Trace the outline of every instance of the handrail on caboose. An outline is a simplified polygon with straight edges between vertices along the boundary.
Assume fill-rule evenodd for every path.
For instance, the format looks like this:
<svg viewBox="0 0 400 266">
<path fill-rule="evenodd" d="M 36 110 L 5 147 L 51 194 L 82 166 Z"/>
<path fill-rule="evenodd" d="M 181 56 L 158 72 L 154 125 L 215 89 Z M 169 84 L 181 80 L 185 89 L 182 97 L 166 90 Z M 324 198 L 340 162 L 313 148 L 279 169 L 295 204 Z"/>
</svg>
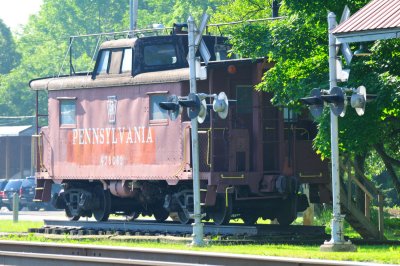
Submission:
<svg viewBox="0 0 400 266">
<path fill-rule="evenodd" d="M 64 65 L 65 60 L 69 53 L 69 60 L 70 68 L 69 75 L 75 74 L 75 70 L 73 66 L 72 47 L 75 39 L 81 38 L 96 37 L 98 38 L 96 47 L 93 52 L 92 62 L 98 50 L 99 44 L 102 38 L 105 37 L 106 40 L 124 38 L 132 38 L 134 37 L 139 38 L 145 36 L 148 34 L 154 34 L 159 35 L 159 33 L 167 33 L 170 31 L 174 32 L 174 27 L 165 27 L 161 24 L 155 24 L 158 26 L 151 28 L 139 29 L 133 30 L 129 30 L 113 32 L 108 32 L 96 33 L 77 35 L 71 35 L 69 38 L 69 42 L 68 49 L 64 58 L 60 69 L 58 75 L 59 76 L 61 75 Z M 211 27 L 216 27 L 222 36 L 222 33 L 220 27 L 225 26 L 229 26 L 236 25 L 244 23 L 256 23 L 261 22 L 279 20 L 287 17 L 270 17 L 272 18 L 267 18 L 226 22 L 210 24 L 206 26 L 206 34 L 210 34 L 209 29 Z"/>
</svg>

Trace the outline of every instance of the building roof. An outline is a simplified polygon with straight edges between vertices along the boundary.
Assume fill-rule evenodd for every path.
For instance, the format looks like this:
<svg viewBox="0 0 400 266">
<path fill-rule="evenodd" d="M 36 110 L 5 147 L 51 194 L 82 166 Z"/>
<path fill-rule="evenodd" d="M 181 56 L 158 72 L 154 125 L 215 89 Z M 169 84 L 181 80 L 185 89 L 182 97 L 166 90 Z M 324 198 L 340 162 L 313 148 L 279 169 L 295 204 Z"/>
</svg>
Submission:
<svg viewBox="0 0 400 266">
<path fill-rule="evenodd" d="M 33 133 L 33 127 L 29 125 L 24 125 L 26 126 L 0 126 L 0 137 L 19 136 L 31 136 Z"/>
<path fill-rule="evenodd" d="M 337 26 L 332 32 L 339 42 L 341 43 L 348 42 L 346 43 L 355 42 L 372 41 L 380 39 L 385 39 L 400 38 L 400 0 L 373 0 L 345 21 Z"/>
</svg>

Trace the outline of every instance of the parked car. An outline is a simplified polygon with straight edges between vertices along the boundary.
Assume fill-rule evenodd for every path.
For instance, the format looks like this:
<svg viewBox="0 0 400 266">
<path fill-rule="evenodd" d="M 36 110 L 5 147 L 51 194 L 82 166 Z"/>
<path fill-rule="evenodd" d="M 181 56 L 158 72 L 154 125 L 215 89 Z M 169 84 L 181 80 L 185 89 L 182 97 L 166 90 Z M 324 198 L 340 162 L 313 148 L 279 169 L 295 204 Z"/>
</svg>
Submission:
<svg viewBox="0 0 400 266">
<path fill-rule="evenodd" d="M 5 187 L 8 182 L 8 180 L 4 179 L 0 179 L 0 209 L 5 206 L 3 202 L 4 190 Z"/>
<path fill-rule="evenodd" d="M 10 179 L 4 189 L 3 202 L 4 205 L 10 210 L 12 210 L 13 202 L 13 194 L 16 193 L 17 193 L 19 197 L 19 193 L 23 180 L 24 179 Z M 21 204 L 19 204 L 19 210 L 21 210 L 24 206 Z"/>
<path fill-rule="evenodd" d="M 38 210 L 42 207 L 40 202 L 36 202 L 34 201 L 36 185 L 36 180 L 34 176 L 27 176 L 22 182 L 19 192 L 20 201 L 20 205 L 26 207 L 30 210 Z"/>
</svg>

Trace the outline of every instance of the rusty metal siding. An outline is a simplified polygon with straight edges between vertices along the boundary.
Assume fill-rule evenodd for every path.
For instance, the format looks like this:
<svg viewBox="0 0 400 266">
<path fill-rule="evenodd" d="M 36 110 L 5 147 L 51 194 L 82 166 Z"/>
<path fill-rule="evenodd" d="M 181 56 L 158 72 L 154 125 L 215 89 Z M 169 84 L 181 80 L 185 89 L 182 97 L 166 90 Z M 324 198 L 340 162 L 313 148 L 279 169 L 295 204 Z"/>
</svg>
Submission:
<svg viewBox="0 0 400 266">
<path fill-rule="evenodd" d="M 117 87 L 109 89 L 92 89 L 53 91 L 49 91 L 49 131 L 44 131 L 45 137 L 50 145 L 51 152 L 44 153 L 44 161 L 48 163 L 47 167 L 50 175 L 55 179 L 132 179 L 136 178 L 147 179 L 175 179 L 183 174 L 183 168 L 185 164 L 183 156 L 183 138 L 184 130 L 179 118 L 175 121 L 166 120 L 166 123 L 151 124 L 149 120 L 149 92 L 160 91 L 167 91 L 171 94 L 181 94 L 181 83 L 169 83 L 165 84 Z M 59 97 L 76 97 L 76 126 L 59 126 Z M 116 120 L 115 124 L 108 124 L 107 102 L 108 96 L 116 96 L 117 102 Z M 98 136 L 103 129 L 103 141 L 95 140 L 94 130 Z M 141 139 L 136 140 L 136 129 L 140 132 Z M 131 134 L 131 140 L 127 135 Z"/>
<path fill-rule="evenodd" d="M 366 31 L 395 28 L 400 28 L 400 0 L 375 0 L 372 1 L 357 12 L 346 21 L 337 26 L 332 33 L 337 34 Z"/>
</svg>

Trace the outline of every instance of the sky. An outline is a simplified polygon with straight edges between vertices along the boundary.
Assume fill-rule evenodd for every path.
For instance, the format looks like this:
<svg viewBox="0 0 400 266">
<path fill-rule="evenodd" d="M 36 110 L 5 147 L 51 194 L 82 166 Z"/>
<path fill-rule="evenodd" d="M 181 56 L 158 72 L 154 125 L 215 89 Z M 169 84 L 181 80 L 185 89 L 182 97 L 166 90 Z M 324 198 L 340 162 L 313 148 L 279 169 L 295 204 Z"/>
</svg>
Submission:
<svg viewBox="0 0 400 266">
<path fill-rule="evenodd" d="M 21 25 L 25 25 L 28 21 L 29 16 L 38 12 L 43 1 L 44 0 L 0 0 L 0 17 L 3 21 L 12 31 L 16 31 Z"/>
</svg>

